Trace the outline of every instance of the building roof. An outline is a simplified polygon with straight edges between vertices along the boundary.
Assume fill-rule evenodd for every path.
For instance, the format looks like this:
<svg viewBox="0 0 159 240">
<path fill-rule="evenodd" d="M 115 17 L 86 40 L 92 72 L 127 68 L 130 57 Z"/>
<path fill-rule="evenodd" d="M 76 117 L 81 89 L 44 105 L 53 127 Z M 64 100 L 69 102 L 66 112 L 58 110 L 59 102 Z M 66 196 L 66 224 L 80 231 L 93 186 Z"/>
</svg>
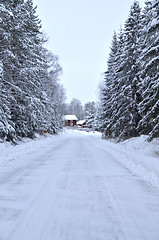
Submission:
<svg viewBox="0 0 159 240">
<path fill-rule="evenodd" d="M 77 125 L 83 125 L 85 122 L 85 120 L 79 120 L 77 123 Z"/>
<path fill-rule="evenodd" d="M 74 115 L 65 115 L 64 118 L 66 120 L 78 120 L 76 116 Z"/>
</svg>

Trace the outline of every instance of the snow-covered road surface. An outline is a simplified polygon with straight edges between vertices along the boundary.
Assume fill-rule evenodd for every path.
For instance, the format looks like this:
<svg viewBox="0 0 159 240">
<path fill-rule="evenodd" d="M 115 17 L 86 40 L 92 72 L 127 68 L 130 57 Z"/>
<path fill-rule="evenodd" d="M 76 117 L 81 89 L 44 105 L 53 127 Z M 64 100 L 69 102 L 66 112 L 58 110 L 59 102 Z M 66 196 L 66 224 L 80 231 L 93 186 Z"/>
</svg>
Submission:
<svg viewBox="0 0 159 240">
<path fill-rule="evenodd" d="M 129 170 L 116 160 L 113 148 L 110 148 L 107 141 L 102 140 L 100 135 L 96 134 L 87 134 L 75 132 L 70 134 L 66 134 L 48 139 L 43 139 L 43 146 L 37 150 L 33 148 L 22 154 L 22 158 L 11 160 L 10 165 L 3 163 L 0 174 L 0 240 L 159 240 L 159 189 L 149 185 L 139 177 L 133 175 Z"/>
</svg>

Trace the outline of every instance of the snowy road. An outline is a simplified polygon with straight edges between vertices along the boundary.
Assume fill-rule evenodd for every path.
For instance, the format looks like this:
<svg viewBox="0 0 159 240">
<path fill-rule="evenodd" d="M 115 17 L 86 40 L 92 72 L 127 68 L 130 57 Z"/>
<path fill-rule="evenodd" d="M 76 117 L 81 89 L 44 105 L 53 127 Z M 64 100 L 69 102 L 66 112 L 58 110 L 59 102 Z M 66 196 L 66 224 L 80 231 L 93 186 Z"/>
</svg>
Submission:
<svg viewBox="0 0 159 240">
<path fill-rule="evenodd" d="M 11 162 L 11 166 L 6 165 L 2 166 L 0 176 L 0 240 L 118 240 L 159 240 L 159 189 L 150 186 L 139 178 L 135 176 L 115 159 L 115 148 L 110 148 L 109 143 L 101 139 L 99 135 L 77 133 L 73 133 L 51 138 L 48 145 L 47 140 L 43 139 L 43 147 L 35 151 L 34 148 L 20 159 L 17 164 L 16 160 Z"/>
</svg>

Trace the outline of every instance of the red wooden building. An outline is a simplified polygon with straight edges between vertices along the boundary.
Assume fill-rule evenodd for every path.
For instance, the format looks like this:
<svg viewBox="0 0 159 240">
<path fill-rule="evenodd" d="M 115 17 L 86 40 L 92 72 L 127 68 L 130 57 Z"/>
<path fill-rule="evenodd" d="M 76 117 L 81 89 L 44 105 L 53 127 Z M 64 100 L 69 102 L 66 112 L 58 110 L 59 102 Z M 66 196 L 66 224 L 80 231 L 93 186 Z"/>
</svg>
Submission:
<svg viewBox="0 0 159 240">
<path fill-rule="evenodd" d="M 65 122 L 65 126 L 70 126 L 71 127 L 76 126 L 78 118 L 77 120 L 77 117 L 74 115 L 65 115 L 64 118 Z"/>
</svg>

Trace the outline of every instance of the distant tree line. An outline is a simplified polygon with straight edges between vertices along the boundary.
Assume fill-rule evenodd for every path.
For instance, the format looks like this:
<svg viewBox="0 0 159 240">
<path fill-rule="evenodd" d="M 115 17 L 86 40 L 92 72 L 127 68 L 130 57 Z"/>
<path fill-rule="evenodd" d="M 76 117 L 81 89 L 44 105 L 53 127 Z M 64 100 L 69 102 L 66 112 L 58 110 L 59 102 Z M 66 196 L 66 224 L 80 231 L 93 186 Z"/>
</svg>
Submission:
<svg viewBox="0 0 159 240">
<path fill-rule="evenodd" d="M 159 0 L 151 0 L 153 1 L 146 0 L 144 10 L 142 12 L 137 0 L 132 4 L 128 18 L 125 23 L 124 28 L 120 30 L 119 34 L 114 33 L 113 39 L 107 64 L 107 70 L 104 75 L 104 83 L 100 90 L 100 102 L 98 110 L 98 128 L 102 131 L 110 131 L 111 137 L 120 140 L 128 139 L 129 138 L 139 136 L 143 134 L 149 135 L 148 139 L 151 140 L 156 137 L 159 137 Z"/>
<path fill-rule="evenodd" d="M 36 134 L 43 134 L 44 130 L 52 134 L 58 132 L 61 127 L 62 106 L 65 100 L 65 91 L 63 87 L 60 83 L 59 77 L 62 70 L 58 62 L 58 57 L 48 51 L 44 46 L 46 40 L 43 33 L 41 31 L 41 23 L 36 13 L 36 9 L 33 5 L 32 0 L 0 0 L 0 139 L 14 142 L 18 139 L 25 137 L 29 137 L 34 138 Z"/>
</svg>

